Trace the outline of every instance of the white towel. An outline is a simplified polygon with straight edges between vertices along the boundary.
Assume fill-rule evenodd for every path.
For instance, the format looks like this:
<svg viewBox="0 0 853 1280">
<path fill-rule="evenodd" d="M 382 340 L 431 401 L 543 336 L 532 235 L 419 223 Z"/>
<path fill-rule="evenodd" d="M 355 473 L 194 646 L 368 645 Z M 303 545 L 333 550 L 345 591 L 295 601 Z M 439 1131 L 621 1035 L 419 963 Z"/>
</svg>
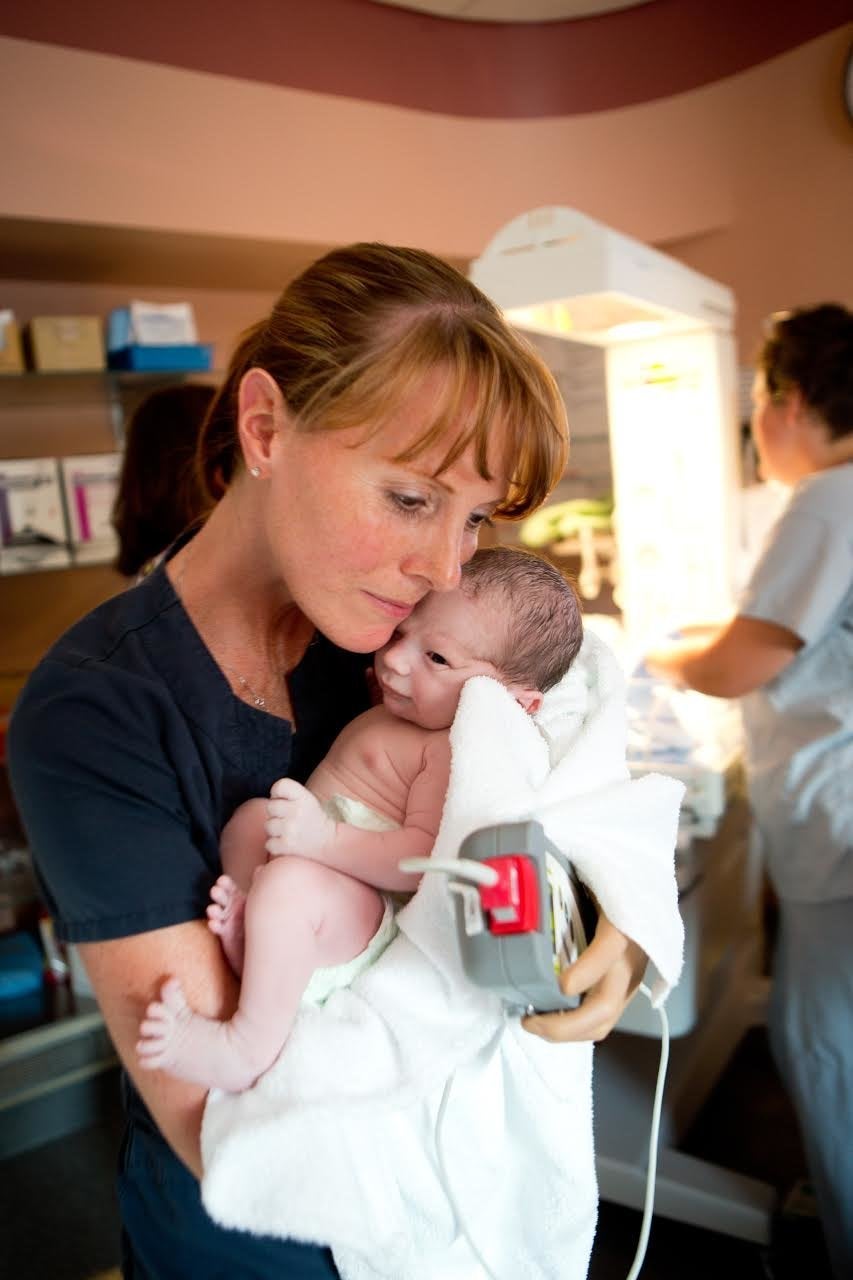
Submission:
<svg viewBox="0 0 853 1280">
<path fill-rule="evenodd" d="M 210 1094 L 202 1127 L 203 1200 L 212 1217 L 228 1227 L 330 1244 L 343 1280 L 481 1280 L 485 1275 L 468 1243 L 473 1242 L 498 1280 L 581 1280 L 587 1272 L 595 1224 L 597 1197 L 592 1141 L 591 1044 L 550 1045 L 507 1020 L 497 999 L 469 983 L 462 972 L 449 893 L 443 875 L 425 875 L 416 896 L 398 915 L 399 936 L 352 988 L 335 992 L 323 1008 L 303 1008 L 280 1058 L 252 1089 L 241 1095 Z M 533 722 L 499 683 L 481 676 L 466 683 L 451 733 L 451 781 L 433 856 L 454 857 L 464 837 L 479 826 L 534 816 L 573 860 L 612 921 L 647 950 L 658 971 L 657 999 L 678 979 L 683 941 L 672 862 L 682 785 L 659 776 L 631 782 L 625 763 L 624 685 L 614 659 L 599 639 L 588 634 L 576 664 Z M 440 1137 L 448 1182 L 464 1222 L 457 1222 L 437 1156 L 436 1137 Z"/>
</svg>

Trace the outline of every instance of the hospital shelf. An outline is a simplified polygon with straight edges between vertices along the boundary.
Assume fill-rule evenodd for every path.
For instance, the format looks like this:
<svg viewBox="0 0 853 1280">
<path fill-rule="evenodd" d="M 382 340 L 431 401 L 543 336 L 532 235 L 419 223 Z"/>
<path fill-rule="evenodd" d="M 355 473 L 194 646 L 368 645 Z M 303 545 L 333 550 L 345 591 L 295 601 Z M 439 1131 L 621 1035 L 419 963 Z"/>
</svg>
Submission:
<svg viewBox="0 0 853 1280">
<path fill-rule="evenodd" d="M 109 1094 L 117 1089 L 117 1058 L 94 998 L 79 996 L 72 999 L 66 1012 L 52 1020 L 16 1033 L 0 1041 L 0 1160 L 93 1124 L 103 1112 Z"/>
</svg>

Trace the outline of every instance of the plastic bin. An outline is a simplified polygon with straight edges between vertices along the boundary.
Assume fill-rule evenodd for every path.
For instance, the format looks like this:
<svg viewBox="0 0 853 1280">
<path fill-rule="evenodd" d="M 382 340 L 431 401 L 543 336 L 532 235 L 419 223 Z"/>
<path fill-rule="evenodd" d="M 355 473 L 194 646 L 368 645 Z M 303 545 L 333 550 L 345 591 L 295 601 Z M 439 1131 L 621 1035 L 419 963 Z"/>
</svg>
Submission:
<svg viewBox="0 0 853 1280">
<path fill-rule="evenodd" d="M 130 345 L 109 352 L 108 359 L 110 369 L 124 371 L 149 372 L 202 372 L 211 370 L 213 348 L 211 344 L 155 346 Z"/>
</svg>

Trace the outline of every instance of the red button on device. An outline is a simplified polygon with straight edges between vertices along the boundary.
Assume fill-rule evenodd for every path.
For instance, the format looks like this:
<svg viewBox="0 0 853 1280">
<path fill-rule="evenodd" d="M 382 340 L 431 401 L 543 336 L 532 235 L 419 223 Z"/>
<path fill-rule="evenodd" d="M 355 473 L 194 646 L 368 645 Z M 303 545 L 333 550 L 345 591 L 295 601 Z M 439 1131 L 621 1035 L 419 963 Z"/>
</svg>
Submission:
<svg viewBox="0 0 853 1280">
<path fill-rule="evenodd" d="M 484 859 L 482 864 L 491 867 L 498 873 L 498 881 L 492 886 L 481 886 L 479 890 L 482 908 L 488 913 L 489 931 L 494 934 L 507 934 L 533 931 L 539 928 L 539 886 L 536 864 L 531 858 L 521 854 L 510 854 Z"/>
</svg>

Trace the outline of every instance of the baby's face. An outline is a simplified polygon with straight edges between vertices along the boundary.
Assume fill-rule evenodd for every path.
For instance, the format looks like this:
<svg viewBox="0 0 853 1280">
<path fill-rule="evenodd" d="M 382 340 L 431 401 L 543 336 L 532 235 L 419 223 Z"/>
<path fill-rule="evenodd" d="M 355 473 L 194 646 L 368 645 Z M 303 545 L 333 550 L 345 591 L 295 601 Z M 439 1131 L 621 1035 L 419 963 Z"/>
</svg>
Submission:
<svg viewBox="0 0 853 1280">
<path fill-rule="evenodd" d="M 459 589 L 451 592 L 433 593 L 426 597 L 397 629 L 389 642 L 375 656 L 375 673 L 381 689 L 385 706 L 394 715 L 429 729 L 447 728 L 452 724 L 464 682 L 475 675 L 486 675 L 501 680 L 501 673 L 487 655 L 498 651 L 497 637 L 503 636 L 505 623 L 496 608 L 481 596 L 478 600 L 469 599 Z"/>
</svg>

